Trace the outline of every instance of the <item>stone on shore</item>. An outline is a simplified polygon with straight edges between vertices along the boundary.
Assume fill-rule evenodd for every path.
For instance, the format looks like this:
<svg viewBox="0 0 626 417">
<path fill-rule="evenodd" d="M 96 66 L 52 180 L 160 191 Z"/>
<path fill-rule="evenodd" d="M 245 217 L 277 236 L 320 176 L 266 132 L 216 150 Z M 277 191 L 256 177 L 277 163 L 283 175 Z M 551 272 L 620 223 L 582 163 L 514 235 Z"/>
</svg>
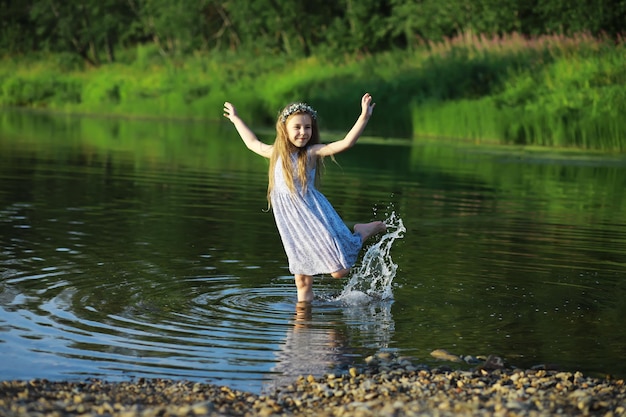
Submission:
<svg viewBox="0 0 626 417">
<path fill-rule="evenodd" d="M 210 384 L 160 379 L 140 379 L 130 382 L 109 383 L 99 380 L 79 382 L 53 382 L 42 380 L 0 382 L 0 415 L 9 417 L 18 416 L 110 416 L 128 417 L 179 416 L 309 416 L 323 417 L 414 416 L 598 416 L 610 417 L 626 416 L 626 386 L 623 379 L 603 379 L 587 377 L 579 372 L 571 372 L 480 367 L 467 371 L 427 367 L 386 353 L 369 358 L 364 366 L 351 368 L 345 373 L 327 375 L 323 377 L 301 376 L 290 385 L 259 395 Z"/>
</svg>

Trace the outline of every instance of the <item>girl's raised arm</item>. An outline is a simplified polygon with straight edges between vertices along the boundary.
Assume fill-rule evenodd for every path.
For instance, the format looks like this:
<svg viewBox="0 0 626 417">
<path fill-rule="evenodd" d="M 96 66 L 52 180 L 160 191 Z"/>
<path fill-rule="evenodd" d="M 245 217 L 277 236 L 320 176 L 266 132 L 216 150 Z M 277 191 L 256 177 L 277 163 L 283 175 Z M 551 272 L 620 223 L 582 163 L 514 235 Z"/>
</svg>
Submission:
<svg viewBox="0 0 626 417">
<path fill-rule="evenodd" d="M 372 97 L 369 93 L 365 93 L 361 99 L 361 113 L 359 117 L 352 128 L 343 139 L 327 144 L 314 145 L 313 152 L 319 156 L 330 156 L 344 151 L 352 147 L 356 143 L 366 126 L 373 112 L 375 105 L 372 101 Z"/>
<path fill-rule="evenodd" d="M 224 116 L 232 122 L 247 148 L 261 156 L 268 158 L 271 157 L 273 146 L 261 142 L 253 132 L 249 128 L 238 115 L 234 106 L 229 102 L 224 102 Z"/>
</svg>

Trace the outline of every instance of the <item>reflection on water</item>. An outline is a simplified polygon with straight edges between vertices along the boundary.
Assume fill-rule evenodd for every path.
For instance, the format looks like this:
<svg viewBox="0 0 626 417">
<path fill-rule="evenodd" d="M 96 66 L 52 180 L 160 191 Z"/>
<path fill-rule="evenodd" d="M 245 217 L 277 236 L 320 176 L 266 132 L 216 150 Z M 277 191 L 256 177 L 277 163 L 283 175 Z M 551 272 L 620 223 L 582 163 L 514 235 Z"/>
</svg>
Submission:
<svg viewBox="0 0 626 417">
<path fill-rule="evenodd" d="M 341 296 L 349 280 L 315 277 L 316 298 L 310 309 L 298 310 L 293 282 L 271 213 L 264 212 L 267 163 L 246 150 L 231 130 L 220 125 L 71 118 L 0 112 L 0 353 L 0 372 L 6 379 L 44 377 L 51 379 L 100 377 L 112 380 L 143 376 L 206 380 L 256 392 L 300 372 L 320 374 L 351 365 L 382 349 L 434 364 L 428 353 L 440 347 L 456 354 L 499 355 L 518 367 L 554 362 L 567 369 L 626 375 L 624 362 L 626 290 L 626 165 L 624 158 L 577 154 L 534 154 L 521 150 L 451 145 L 423 142 L 410 145 L 362 143 L 337 158 L 339 165 L 327 161 L 321 188 L 347 222 L 370 221 L 391 205 L 407 232 L 392 244 L 394 281 L 388 283 L 391 299 L 348 301 Z M 317 360 L 303 362 L 301 355 Z"/>
<path fill-rule="evenodd" d="M 312 375 L 316 377 L 332 372 L 337 368 L 341 368 L 341 363 L 347 360 L 345 333 L 341 333 L 340 328 L 334 323 L 315 322 L 312 318 L 312 304 L 300 302 L 296 304 L 296 310 L 285 338 L 276 354 L 276 365 L 272 370 L 275 374 L 265 388 L 270 389 L 287 385 L 294 381 L 294 376 L 301 375 L 305 376 Z"/>
<path fill-rule="evenodd" d="M 394 329 L 394 322 L 391 311 L 392 300 L 376 300 L 371 298 L 366 301 L 361 299 L 360 303 L 328 301 L 319 300 L 313 303 L 296 303 L 294 317 L 289 323 L 287 333 L 276 354 L 276 364 L 264 386 L 268 390 L 293 383 L 297 376 L 309 376 L 319 377 L 330 373 L 345 373 L 359 357 L 358 351 L 351 346 L 358 346 L 369 349 L 373 352 L 388 350 Z M 338 317 L 336 321 L 328 321 L 329 315 Z"/>
</svg>

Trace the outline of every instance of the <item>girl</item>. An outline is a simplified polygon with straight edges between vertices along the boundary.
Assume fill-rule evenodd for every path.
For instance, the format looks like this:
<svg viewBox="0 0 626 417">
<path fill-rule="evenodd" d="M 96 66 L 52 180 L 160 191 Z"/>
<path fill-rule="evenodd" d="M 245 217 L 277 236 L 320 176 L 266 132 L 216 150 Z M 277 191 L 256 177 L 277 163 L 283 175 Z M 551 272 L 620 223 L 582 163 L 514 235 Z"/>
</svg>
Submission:
<svg viewBox="0 0 626 417">
<path fill-rule="evenodd" d="M 320 143 L 316 111 L 304 103 L 292 103 L 280 112 L 276 125 L 277 136 L 273 145 L 262 143 L 237 114 L 235 107 L 229 102 L 224 103 L 224 116 L 232 122 L 248 149 L 270 160 L 268 194 L 268 201 L 273 210 L 276 223 L 289 263 L 289 271 L 294 274 L 297 289 L 298 301 L 309 302 L 313 300 L 313 276 L 327 273 L 336 278 L 345 277 L 353 265 L 364 242 L 373 235 L 385 231 L 386 227 L 382 221 L 354 225 L 354 233 L 350 231 L 326 198 L 315 188 L 319 175 L 317 168 L 321 158 L 343 152 L 354 145 L 366 126 L 375 106 L 368 92 L 361 98 L 361 114 L 352 128 L 342 140 L 326 144 Z"/>
</svg>

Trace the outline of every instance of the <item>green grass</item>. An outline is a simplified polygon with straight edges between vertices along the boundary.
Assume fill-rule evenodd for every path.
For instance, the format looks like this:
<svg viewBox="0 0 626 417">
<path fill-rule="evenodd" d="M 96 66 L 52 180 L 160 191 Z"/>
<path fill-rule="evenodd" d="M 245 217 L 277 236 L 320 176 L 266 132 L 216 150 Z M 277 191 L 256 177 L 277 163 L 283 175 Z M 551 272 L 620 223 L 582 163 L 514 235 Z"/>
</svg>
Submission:
<svg viewBox="0 0 626 417">
<path fill-rule="evenodd" d="M 575 38 L 547 37 L 525 43 L 511 38 L 496 49 L 480 47 L 480 39 L 474 39 L 438 52 L 438 59 L 448 56 L 447 62 L 460 55 L 456 50 L 476 52 L 472 58 L 468 55 L 466 64 L 454 64 L 451 69 L 472 68 L 471 63 L 486 62 L 491 69 L 501 66 L 500 71 L 506 75 L 495 83 L 487 94 L 469 95 L 417 101 L 412 106 L 412 118 L 415 134 L 460 138 L 477 142 L 490 141 L 511 144 L 621 151 L 626 151 L 626 124 L 621 116 L 626 108 L 626 57 L 623 44 L 612 45 L 606 42 L 585 36 Z M 500 66 L 509 57 L 511 65 Z"/>
<path fill-rule="evenodd" d="M 143 46 L 127 51 L 124 62 L 88 69 L 69 55 L 6 58 L 0 62 L 0 105 L 47 109 L 71 113 L 167 118 L 220 119 L 222 112 L 222 103 L 227 100 L 235 103 L 241 115 L 252 125 L 271 127 L 280 108 L 293 100 L 306 100 L 318 110 L 322 129 L 329 131 L 345 131 L 358 116 L 360 96 L 366 91 L 372 93 L 377 104 L 375 115 L 368 127 L 368 134 L 386 137 L 444 137 L 476 142 L 626 151 L 626 118 L 622 117 L 626 108 L 626 56 L 623 42 L 614 43 L 584 35 L 571 37 L 547 36 L 530 39 L 514 34 L 501 38 L 467 35 L 427 45 L 416 51 L 393 51 L 376 55 L 327 59 L 316 57 L 296 60 L 283 57 L 242 55 L 231 53 L 219 53 L 164 60 L 153 47 Z"/>
</svg>

